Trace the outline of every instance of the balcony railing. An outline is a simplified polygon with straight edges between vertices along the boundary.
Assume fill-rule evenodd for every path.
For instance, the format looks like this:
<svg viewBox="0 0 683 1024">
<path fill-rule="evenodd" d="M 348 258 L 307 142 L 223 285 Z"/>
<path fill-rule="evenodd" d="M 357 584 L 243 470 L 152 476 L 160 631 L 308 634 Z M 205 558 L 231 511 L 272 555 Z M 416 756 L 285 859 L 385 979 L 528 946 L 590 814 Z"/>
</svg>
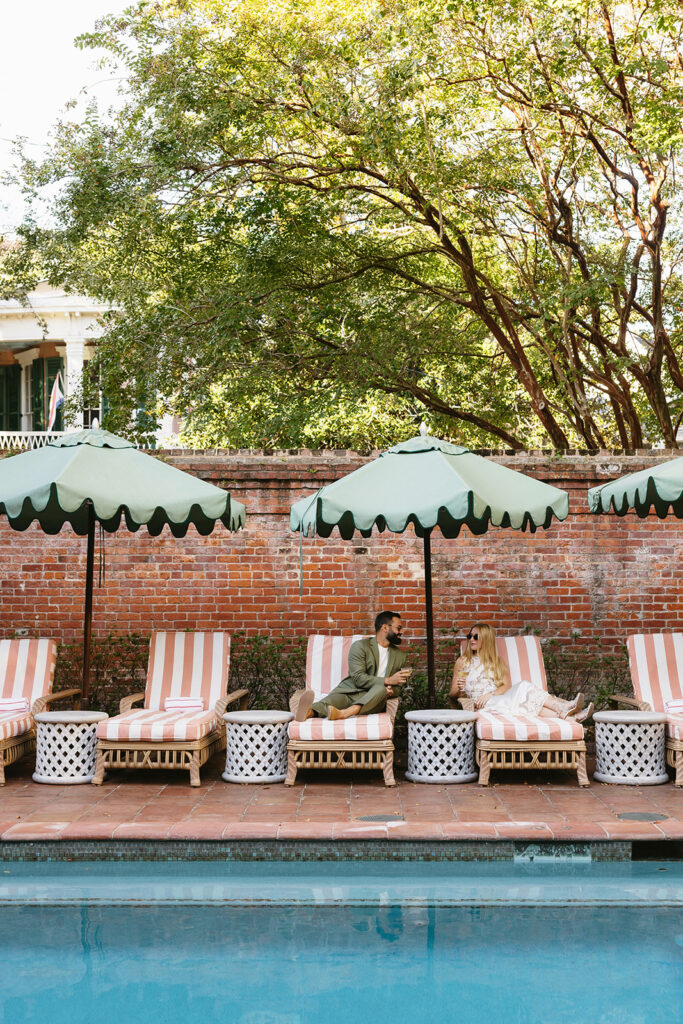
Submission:
<svg viewBox="0 0 683 1024">
<path fill-rule="evenodd" d="M 63 436 L 64 431 L 0 431 L 0 450 L 27 450 L 42 447 L 55 438 Z"/>
</svg>

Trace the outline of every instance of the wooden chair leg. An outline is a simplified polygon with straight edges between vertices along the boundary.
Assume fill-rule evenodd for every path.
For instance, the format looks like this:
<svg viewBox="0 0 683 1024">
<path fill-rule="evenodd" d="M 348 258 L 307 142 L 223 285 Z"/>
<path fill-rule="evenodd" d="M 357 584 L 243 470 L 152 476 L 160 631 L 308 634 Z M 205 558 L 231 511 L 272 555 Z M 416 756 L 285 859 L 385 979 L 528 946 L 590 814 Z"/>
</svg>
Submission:
<svg viewBox="0 0 683 1024">
<path fill-rule="evenodd" d="M 200 770 L 199 751 L 194 751 L 192 755 L 189 768 L 190 774 L 190 785 L 193 787 L 198 787 L 201 785 L 200 774 Z"/>
<path fill-rule="evenodd" d="M 286 786 L 290 786 L 294 785 L 296 778 L 298 767 L 295 752 L 290 750 L 288 751 L 287 770 L 287 774 L 284 785 Z"/>
<path fill-rule="evenodd" d="M 674 785 L 678 787 L 683 787 L 683 751 L 676 751 L 675 762 L 675 770 Z"/>
<path fill-rule="evenodd" d="M 478 754 L 479 758 L 479 773 L 478 784 L 482 786 L 488 786 L 491 765 L 489 752 L 484 750 L 479 750 Z"/>
<path fill-rule="evenodd" d="M 4 752 L 0 752 L 0 786 L 5 786 L 4 758 Z"/>
<path fill-rule="evenodd" d="M 392 749 L 385 756 L 383 766 L 383 773 L 385 785 L 387 787 L 395 787 L 396 783 L 393 770 L 393 761 L 394 753 Z"/>
<path fill-rule="evenodd" d="M 580 787 L 588 787 L 590 784 L 587 773 L 586 758 L 585 752 L 581 752 L 578 757 L 577 772 L 578 782 Z"/>
<path fill-rule="evenodd" d="M 101 785 L 103 782 L 105 770 L 105 754 L 103 750 L 98 747 L 97 751 L 96 766 L 92 781 L 92 785 Z"/>
</svg>

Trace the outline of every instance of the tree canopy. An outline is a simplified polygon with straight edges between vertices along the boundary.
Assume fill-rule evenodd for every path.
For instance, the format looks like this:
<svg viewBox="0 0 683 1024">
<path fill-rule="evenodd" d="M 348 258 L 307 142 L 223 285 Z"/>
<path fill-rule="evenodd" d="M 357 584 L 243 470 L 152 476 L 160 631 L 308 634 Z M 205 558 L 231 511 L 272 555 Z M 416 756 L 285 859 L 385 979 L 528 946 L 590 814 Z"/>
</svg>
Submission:
<svg viewBox="0 0 683 1024">
<path fill-rule="evenodd" d="M 165 0 L 142 3 L 100 23 L 80 44 L 104 49 L 123 77 L 121 106 L 110 112 L 91 107 L 84 123 L 61 123 L 50 158 L 41 164 L 25 159 L 22 174 L 28 192 L 59 185 L 50 229 L 29 222 L 21 229 L 27 248 L 38 253 L 51 279 L 115 303 L 96 367 L 111 400 L 110 425 L 123 430 L 133 409 L 149 406 L 155 395 L 187 414 L 187 435 L 199 444 L 383 444 L 415 432 L 415 422 L 427 418 L 433 431 L 479 445 L 636 448 L 660 440 L 673 447 L 683 408 L 680 156 L 682 152 L 683 32 L 678 1 L 510 0 Z"/>
</svg>

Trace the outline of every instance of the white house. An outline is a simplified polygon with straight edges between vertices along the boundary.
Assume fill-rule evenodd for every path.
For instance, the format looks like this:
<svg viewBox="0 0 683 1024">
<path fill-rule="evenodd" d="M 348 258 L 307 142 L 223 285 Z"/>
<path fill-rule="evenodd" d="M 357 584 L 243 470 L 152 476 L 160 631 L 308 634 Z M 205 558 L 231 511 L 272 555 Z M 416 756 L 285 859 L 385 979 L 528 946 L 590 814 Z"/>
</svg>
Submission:
<svg viewBox="0 0 683 1024">
<path fill-rule="evenodd" d="M 92 357 L 99 333 L 98 318 L 111 307 L 85 296 L 69 294 L 42 282 L 28 297 L 28 304 L 24 305 L 17 300 L 0 300 L 0 448 L 17 447 L 31 447 L 45 443 L 51 392 L 55 380 L 60 373 L 65 396 L 72 394 L 79 384 L 85 362 Z M 89 426 L 95 416 L 101 419 L 102 410 L 89 408 L 80 410 L 73 427 Z M 60 432 L 64 426 L 59 412 L 52 431 Z"/>
</svg>

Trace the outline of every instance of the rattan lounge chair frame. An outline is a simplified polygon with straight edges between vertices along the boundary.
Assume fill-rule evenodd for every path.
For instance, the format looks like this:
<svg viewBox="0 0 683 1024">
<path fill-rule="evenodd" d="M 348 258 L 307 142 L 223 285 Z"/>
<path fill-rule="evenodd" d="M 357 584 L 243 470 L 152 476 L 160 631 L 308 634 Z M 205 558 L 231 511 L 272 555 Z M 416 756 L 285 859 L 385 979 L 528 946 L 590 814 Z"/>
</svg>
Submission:
<svg viewBox="0 0 683 1024">
<path fill-rule="evenodd" d="M 683 787 L 683 741 L 675 739 L 667 734 L 665 740 L 666 764 L 674 770 L 674 786 Z M 609 696 L 610 702 L 644 712 L 652 712 L 653 708 L 649 702 L 640 700 L 634 697 L 617 694 Z"/>
<path fill-rule="evenodd" d="M 163 769 L 188 770 L 190 774 L 190 786 L 200 787 L 200 769 L 214 753 L 226 749 L 226 731 L 223 716 L 228 706 L 237 703 L 241 710 L 247 710 L 249 691 L 245 689 L 233 691 L 217 701 L 215 707 L 218 725 L 212 732 L 197 740 L 169 741 L 156 742 L 149 740 L 133 741 L 129 740 L 115 741 L 98 738 L 96 767 L 92 783 L 101 786 L 106 769 Z M 124 714 L 144 700 L 145 692 L 140 692 L 123 698 L 120 703 L 120 714 Z"/>
<path fill-rule="evenodd" d="M 579 785 L 585 787 L 590 785 L 587 773 L 585 740 L 567 741 L 541 741 L 537 740 L 517 741 L 480 740 L 476 739 L 476 759 L 479 766 L 479 775 L 478 784 L 485 786 L 489 784 L 489 776 L 491 769 L 514 769 L 565 770 L 576 771 Z"/>
<path fill-rule="evenodd" d="M 299 768 L 329 768 L 379 770 L 383 773 L 385 786 L 392 787 L 396 785 L 393 769 L 394 747 L 393 739 L 377 740 L 290 740 L 288 744 L 288 764 L 285 785 L 290 786 L 294 785 Z M 390 717 L 392 726 L 392 733 L 398 706 L 398 698 L 392 698 L 387 701 L 386 710 Z"/>
<path fill-rule="evenodd" d="M 34 752 L 36 748 L 36 731 L 34 722 L 33 727 L 23 734 L 0 741 L 0 786 L 5 785 L 5 768 L 16 762 L 25 755 Z M 41 713 L 50 704 L 59 700 L 81 695 L 81 689 L 69 689 L 49 694 L 36 698 L 31 708 L 31 716 Z"/>
<path fill-rule="evenodd" d="M 590 784 L 587 772 L 585 740 L 555 740 L 551 741 L 531 740 L 512 741 L 483 739 L 476 738 L 475 755 L 479 770 L 478 784 L 484 786 L 489 784 L 490 770 L 495 769 L 514 769 L 563 770 L 576 771 L 579 786 L 587 788 Z M 461 698 L 460 703 L 464 710 L 475 711 L 474 701 L 466 698 Z"/>
</svg>

